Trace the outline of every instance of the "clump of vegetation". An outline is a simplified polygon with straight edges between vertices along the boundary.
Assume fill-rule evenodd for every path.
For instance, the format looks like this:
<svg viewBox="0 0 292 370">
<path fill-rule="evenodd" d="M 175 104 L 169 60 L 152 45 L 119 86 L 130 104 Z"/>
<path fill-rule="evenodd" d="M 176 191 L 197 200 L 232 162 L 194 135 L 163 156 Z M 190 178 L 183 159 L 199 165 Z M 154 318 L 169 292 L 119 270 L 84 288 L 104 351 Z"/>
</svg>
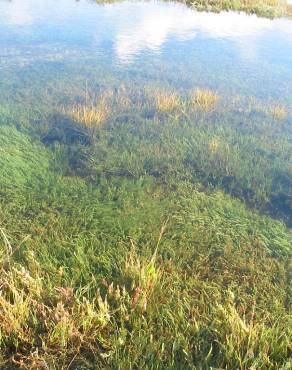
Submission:
<svg viewBox="0 0 292 370">
<path fill-rule="evenodd" d="M 278 120 L 283 120 L 283 119 L 287 118 L 288 114 L 287 110 L 284 106 L 277 104 L 279 105 L 270 106 L 268 109 L 268 114 L 269 114 L 274 118 Z"/>
<path fill-rule="evenodd" d="M 216 154 L 218 151 L 220 147 L 220 141 L 216 138 L 215 138 L 211 140 L 209 144 L 210 151 L 212 154 Z"/>
<path fill-rule="evenodd" d="M 198 90 L 194 93 L 193 100 L 193 104 L 197 105 L 199 108 L 205 111 L 209 111 L 215 107 L 219 100 L 219 98 L 218 94 L 208 89 L 196 89 Z"/>
<path fill-rule="evenodd" d="M 88 102 L 87 98 L 84 104 L 76 104 L 68 110 L 64 109 L 64 113 L 71 117 L 75 121 L 85 126 L 87 129 L 92 130 L 98 128 L 105 122 L 109 115 L 109 94 L 104 94 L 98 98 L 96 102 Z"/>
<path fill-rule="evenodd" d="M 179 94 L 173 91 L 162 91 L 157 90 L 152 92 L 153 95 L 155 100 L 157 110 L 160 112 L 164 112 L 164 113 L 168 112 L 170 113 L 181 106 L 181 100 Z"/>
<path fill-rule="evenodd" d="M 275 119 L 279 121 L 284 120 L 288 117 L 289 113 L 287 108 L 282 104 L 278 102 L 272 102 L 268 104 L 264 104 L 264 103 L 259 101 L 254 98 L 250 98 L 248 101 L 246 109 L 247 112 L 251 112 L 256 111 L 262 113 Z"/>
<path fill-rule="evenodd" d="M 21 132 L 14 127 L 9 125 L 0 125 L 0 165 L 1 169 L 0 174 L 0 189 L 7 187 L 12 190 L 18 188 L 24 188 L 29 187 L 32 182 L 37 182 L 41 181 L 42 174 L 48 172 L 50 168 L 52 159 L 51 153 L 40 144 L 38 140 L 34 140 L 28 136 L 26 132 Z"/>
<path fill-rule="evenodd" d="M 77 104 L 70 108 L 68 112 L 64 111 L 72 120 L 78 123 L 83 126 L 88 132 L 95 133 L 105 121 L 107 117 L 107 111 L 106 107 L 95 106 L 93 105 L 89 106 Z"/>
</svg>

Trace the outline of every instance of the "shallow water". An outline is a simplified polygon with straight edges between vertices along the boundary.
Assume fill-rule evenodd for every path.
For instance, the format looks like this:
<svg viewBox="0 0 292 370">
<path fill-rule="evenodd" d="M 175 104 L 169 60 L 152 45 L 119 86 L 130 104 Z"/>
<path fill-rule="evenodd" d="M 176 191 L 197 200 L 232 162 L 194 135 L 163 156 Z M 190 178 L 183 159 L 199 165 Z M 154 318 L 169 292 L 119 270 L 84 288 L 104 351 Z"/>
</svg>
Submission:
<svg viewBox="0 0 292 370">
<path fill-rule="evenodd" d="M 292 21 L 287 19 L 270 20 L 251 15 L 224 12 L 219 14 L 194 11 L 181 4 L 152 1 L 148 2 L 122 2 L 114 4 L 97 4 L 91 1 L 55 0 L 18 0 L 6 1 L 0 0 L 0 78 L 1 100 L 15 100 L 35 104 L 38 96 L 43 91 L 52 96 L 61 95 L 88 80 L 94 90 L 101 85 L 115 86 L 125 82 L 130 82 L 137 86 L 150 82 L 175 87 L 183 91 L 199 87 L 208 87 L 216 90 L 223 94 L 235 94 L 254 97 L 268 101 L 278 101 L 288 106 L 292 106 Z"/>
</svg>

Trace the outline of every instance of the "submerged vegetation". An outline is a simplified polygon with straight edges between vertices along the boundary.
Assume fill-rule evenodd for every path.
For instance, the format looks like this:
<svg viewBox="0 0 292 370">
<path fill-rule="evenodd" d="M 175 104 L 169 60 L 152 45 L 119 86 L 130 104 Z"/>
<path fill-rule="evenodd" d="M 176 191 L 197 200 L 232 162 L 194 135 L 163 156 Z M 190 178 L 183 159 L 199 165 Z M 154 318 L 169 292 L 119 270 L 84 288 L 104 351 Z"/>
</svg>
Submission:
<svg viewBox="0 0 292 370">
<path fill-rule="evenodd" d="M 154 12 L 136 13 L 130 2 L 125 8 L 101 7 L 94 13 L 92 4 L 71 2 L 65 2 L 68 21 L 63 16 L 43 24 L 41 18 L 58 13 L 58 3 L 46 1 L 48 8 L 53 4 L 55 12 L 36 11 L 32 17 L 13 18 L 1 36 L 0 44 L 4 46 L 0 79 L 0 370 L 60 370 L 135 369 L 256 370 L 290 370 L 292 355 L 292 118 L 289 70 L 289 49 L 287 33 L 276 48 L 261 48 L 256 54 L 247 42 L 259 43 L 255 32 L 237 42 L 237 38 L 211 37 L 198 30 L 189 37 L 189 21 L 186 17 L 187 30 L 176 32 L 180 19 L 176 20 L 177 6 L 173 9 L 154 2 Z M 230 9 L 272 17 L 289 13 L 288 3 L 274 0 L 202 1 L 187 1 L 200 9 L 215 10 Z M 268 61 L 268 50 L 279 50 L 284 44 L 283 61 L 274 54 Z M 267 39 L 274 44 L 277 39 L 270 27 Z M 158 13 L 162 15 L 161 22 L 151 18 Z"/>
<path fill-rule="evenodd" d="M 227 105 L 225 98 L 206 88 L 188 93 L 145 86 L 144 90 L 127 87 L 90 94 L 79 94 L 78 102 L 57 108 L 40 121 L 38 114 L 32 112 L 9 115 L 9 108 L 1 108 L 0 237 L 0 365 L 1 369 L 211 369 L 291 369 L 291 298 L 291 231 L 284 223 L 291 225 L 291 145 L 278 128 L 289 130 L 288 121 L 292 114 L 285 107 L 276 103 L 267 107 L 253 100 L 248 102 L 237 99 Z M 228 115 L 239 111 L 239 120 L 228 124 Z M 276 221 L 262 213 L 281 219 Z"/>
<path fill-rule="evenodd" d="M 214 92 L 210 90 L 198 89 L 195 94 L 193 98 L 193 102 L 197 105 L 202 109 L 206 111 L 207 111 L 213 108 L 217 103 L 219 99 L 219 96 Z"/>
<path fill-rule="evenodd" d="M 286 108 L 280 105 L 276 105 L 268 108 L 267 112 L 273 117 L 278 120 L 281 120 L 287 118 L 288 113 Z"/>
<path fill-rule="evenodd" d="M 160 91 L 155 93 L 154 94 L 154 98 L 155 96 L 157 110 L 161 112 L 170 112 L 180 107 L 181 103 L 180 98 L 178 94 L 174 92 L 166 92 Z"/>
<path fill-rule="evenodd" d="M 103 104 L 98 104 L 97 106 L 91 105 L 91 106 L 76 104 L 71 108 L 68 112 L 69 117 L 79 124 L 83 125 L 89 130 L 94 130 L 98 128 L 106 119 L 108 115 L 108 108 Z M 64 114 L 67 114 L 66 110 L 64 110 Z"/>
</svg>

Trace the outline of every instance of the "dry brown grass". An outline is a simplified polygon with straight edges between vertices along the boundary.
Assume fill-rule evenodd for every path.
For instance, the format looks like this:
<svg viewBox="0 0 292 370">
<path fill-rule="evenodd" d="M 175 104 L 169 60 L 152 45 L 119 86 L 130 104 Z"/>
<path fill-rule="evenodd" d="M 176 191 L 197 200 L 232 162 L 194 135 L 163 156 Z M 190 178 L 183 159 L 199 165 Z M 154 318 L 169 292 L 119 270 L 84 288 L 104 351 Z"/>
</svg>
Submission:
<svg viewBox="0 0 292 370">
<path fill-rule="evenodd" d="M 220 142 L 219 139 L 215 138 L 211 140 L 209 144 L 210 151 L 212 154 L 216 154 L 217 153 L 220 146 Z"/>
<path fill-rule="evenodd" d="M 211 90 L 207 89 L 197 89 L 194 94 L 193 93 L 192 100 L 193 104 L 197 106 L 201 109 L 205 111 L 209 111 L 213 109 L 217 104 L 219 100 L 219 95 Z"/>
<path fill-rule="evenodd" d="M 275 119 L 278 120 L 282 120 L 286 118 L 288 114 L 288 112 L 286 108 L 282 105 L 281 104 L 277 104 L 269 107 L 266 111 L 267 114 L 271 116 Z"/>
<path fill-rule="evenodd" d="M 75 121 L 82 124 L 88 128 L 99 127 L 106 119 L 108 115 L 108 112 L 107 107 L 99 107 L 92 105 L 88 106 L 82 105 L 77 104 L 72 107 L 70 111 L 70 115 L 74 120 Z"/>
<path fill-rule="evenodd" d="M 143 107 L 145 103 L 143 100 L 143 90 L 141 89 L 136 89 L 135 87 L 121 86 L 113 95 L 112 101 L 112 105 L 117 112 L 118 113 L 125 110 L 141 110 Z"/>
<path fill-rule="evenodd" d="M 272 102 L 268 105 L 265 104 L 253 97 L 251 98 L 250 98 L 245 107 L 245 111 L 251 113 L 255 111 L 258 112 L 262 113 L 275 119 L 276 120 L 281 120 L 286 119 L 289 113 L 287 108 L 282 104 L 278 102 Z"/>
<path fill-rule="evenodd" d="M 81 124 L 87 128 L 91 130 L 95 129 L 99 127 L 109 118 L 111 102 L 114 97 L 114 92 L 111 90 L 107 90 L 98 97 L 96 98 L 89 98 L 86 96 L 84 103 L 75 104 L 71 107 L 67 108 L 64 108 L 64 113 L 71 117 L 74 121 Z"/>
<path fill-rule="evenodd" d="M 153 91 L 153 95 L 155 100 L 156 106 L 158 111 L 165 113 L 168 112 L 172 112 L 180 107 L 182 103 L 180 97 L 178 93 L 174 91 L 167 91 L 159 90 L 157 91 Z"/>
</svg>

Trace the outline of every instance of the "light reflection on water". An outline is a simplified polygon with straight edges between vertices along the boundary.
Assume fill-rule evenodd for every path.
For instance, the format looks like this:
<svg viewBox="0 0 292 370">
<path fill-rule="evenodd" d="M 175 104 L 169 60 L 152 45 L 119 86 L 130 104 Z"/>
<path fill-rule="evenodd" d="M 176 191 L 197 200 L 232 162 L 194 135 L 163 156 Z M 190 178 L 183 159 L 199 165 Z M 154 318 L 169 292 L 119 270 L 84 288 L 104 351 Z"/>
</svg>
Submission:
<svg viewBox="0 0 292 370">
<path fill-rule="evenodd" d="M 19 0 L 5 1 L 1 0 L 0 5 L 0 74 L 12 68 L 16 69 L 34 67 L 34 71 L 43 62 L 55 64 L 55 73 L 62 75 L 62 64 L 74 63 L 79 64 L 84 62 L 99 66 L 104 65 L 119 73 L 119 78 L 123 80 L 123 73 L 132 74 L 132 79 L 143 76 L 147 79 L 158 78 L 154 71 L 159 70 L 160 78 L 187 87 L 198 84 L 211 86 L 216 89 L 255 95 L 267 98 L 280 98 L 291 103 L 292 77 L 292 21 L 285 19 L 272 20 L 237 13 L 225 12 L 219 14 L 194 11 L 181 4 L 157 2 L 125 2 L 99 5 L 89 1 L 57 0 Z"/>
</svg>

